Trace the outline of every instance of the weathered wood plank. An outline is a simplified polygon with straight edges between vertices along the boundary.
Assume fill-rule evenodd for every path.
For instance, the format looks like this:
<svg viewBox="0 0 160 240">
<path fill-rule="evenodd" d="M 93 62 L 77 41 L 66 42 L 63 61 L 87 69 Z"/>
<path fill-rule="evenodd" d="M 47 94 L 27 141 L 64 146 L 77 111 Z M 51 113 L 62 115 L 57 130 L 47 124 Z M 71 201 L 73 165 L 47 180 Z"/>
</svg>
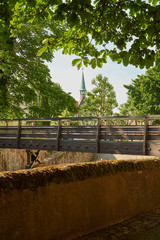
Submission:
<svg viewBox="0 0 160 240">
<path fill-rule="evenodd" d="M 113 135 L 101 135 L 101 139 L 113 139 L 113 140 L 117 139 L 122 140 L 143 140 L 143 135 L 115 135 L 111 134 Z"/>
<path fill-rule="evenodd" d="M 16 133 L 14 134 L 10 133 L 6 133 L 4 134 L 0 133 L 0 138 L 4 137 L 5 138 L 11 137 L 16 138 L 17 138 L 17 134 Z"/>
<path fill-rule="evenodd" d="M 96 135 L 96 132 L 80 132 L 82 133 L 78 132 L 80 133 L 74 132 L 61 132 L 61 136 L 63 137 L 64 135 L 65 137 L 74 136 L 78 137 L 79 136 L 88 136 L 86 135 L 92 136 Z"/>
<path fill-rule="evenodd" d="M 127 130 L 129 131 L 115 130 L 110 130 L 102 131 L 101 129 L 101 134 L 132 134 L 130 135 L 137 134 L 144 134 L 144 129 L 140 131 L 131 131 Z"/>
<path fill-rule="evenodd" d="M 64 135 L 68 135 L 66 134 L 71 135 L 76 135 L 74 134 L 80 135 L 84 135 L 88 134 L 92 135 L 96 134 L 96 131 L 82 131 L 84 132 L 78 131 L 73 132 L 75 131 L 71 132 L 73 131 L 62 131 L 60 132 Z"/>
<path fill-rule="evenodd" d="M 72 141 L 60 140 L 60 144 L 59 147 L 60 151 L 77 152 L 91 152 L 96 153 L 97 151 L 96 141 L 92 142 L 78 141 Z"/>
<path fill-rule="evenodd" d="M 120 139 L 121 137 L 122 136 L 126 137 L 129 136 L 129 137 L 134 139 L 134 135 L 136 139 L 137 136 L 139 139 L 139 136 L 143 136 L 143 133 L 139 133 L 135 132 L 137 133 L 133 133 L 129 132 L 131 133 L 123 133 L 125 134 L 119 133 L 113 133 L 115 134 L 111 133 L 101 133 L 101 139 L 105 139 L 106 137 L 106 136 L 110 138 L 111 136 L 115 137 L 114 136 L 118 137 L 118 135 Z"/>
<path fill-rule="evenodd" d="M 118 154 L 125 154 L 142 155 L 143 153 L 143 143 L 129 142 L 100 142 L 100 151 L 101 153 Z"/>
<path fill-rule="evenodd" d="M 30 139 L 39 138 L 52 138 L 57 139 L 57 134 L 37 134 L 33 133 L 35 134 L 30 133 L 28 134 L 21 134 L 21 138 L 32 138 Z"/>
<path fill-rule="evenodd" d="M 148 127 L 148 131 L 155 131 L 160 130 L 160 125 L 149 125 Z"/>
<path fill-rule="evenodd" d="M 148 135 L 147 137 L 148 141 L 153 140 L 155 140 L 160 141 L 160 135 Z"/>
<path fill-rule="evenodd" d="M 16 143 L 15 139 L 11 139 L 7 138 L 9 139 L 1 138 L 0 139 L 0 148 L 6 148 L 13 149 L 17 149 L 17 141 Z"/>
<path fill-rule="evenodd" d="M 80 138 L 87 139 L 96 139 L 96 134 L 90 134 L 86 133 L 84 134 L 80 134 L 72 133 L 74 134 L 70 133 L 72 134 L 67 134 L 61 133 L 61 138 L 66 139 L 71 138 L 75 139 L 73 138 L 79 139 L 77 138 L 82 139 Z"/>
<path fill-rule="evenodd" d="M 130 131 L 130 129 L 123 131 L 125 130 L 117 129 L 110 129 L 102 130 L 101 128 L 101 133 L 104 134 L 102 133 L 111 134 L 128 134 L 126 133 L 131 134 L 143 134 L 144 132 L 144 128 L 141 130 L 137 130 L 137 131 L 134 129 L 135 130 L 131 129 Z"/>
<path fill-rule="evenodd" d="M 138 131 L 139 130 L 143 130 L 144 129 L 144 125 L 110 125 L 112 126 L 107 125 L 105 126 L 101 126 L 101 130 L 110 129 L 115 130 L 113 129 L 117 130 L 115 129 L 123 130 L 127 131 L 129 128 L 130 131 L 134 130 Z"/>
<path fill-rule="evenodd" d="M 86 126 L 85 127 L 83 126 L 75 126 L 77 127 L 73 126 L 69 126 L 65 127 L 62 126 L 62 130 L 63 132 L 67 131 L 71 131 L 76 132 L 76 131 L 80 132 L 78 131 L 83 132 L 84 130 L 84 132 L 88 131 L 86 132 L 90 131 L 93 132 L 91 131 L 95 132 L 97 129 L 94 125 L 93 127 L 89 126 L 90 127 Z"/>
<path fill-rule="evenodd" d="M 147 143 L 146 154 L 152 156 L 160 156 L 160 142 L 159 144 L 155 143 Z"/>
<path fill-rule="evenodd" d="M 58 121 L 59 119 L 67 121 L 70 120 L 75 121 L 92 120 L 90 121 L 97 120 L 97 117 L 68 117 L 66 118 L 33 118 L 17 119 L 0 119 L 0 121 L 4 122 L 5 121 L 16 121 L 21 120 L 30 122 L 37 121 L 35 122 L 48 121 Z M 153 120 L 160 119 L 160 115 L 145 115 L 143 116 L 111 116 L 101 117 L 101 119 L 105 121 L 108 120 L 113 120 L 111 121 L 118 120 L 144 120 L 145 117 L 148 117 L 150 119 L 155 119 Z"/>
<path fill-rule="evenodd" d="M 148 131 L 148 135 L 160 135 L 160 131 Z"/>
<path fill-rule="evenodd" d="M 4 127 L 6 126 L 2 127 L 1 125 L 0 130 L 4 130 L 2 131 L 7 130 L 17 130 L 17 126 L 15 127 Z"/>
<path fill-rule="evenodd" d="M 34 137 L 34 134 L 36 136 L 40 136 L 38 137 L 43 136 L 41 137 L 46 136 L 47 137 L 48 135 L 49 138 L 53 136 L 54 138 L 56 136 L 57 138 L 57 132 L 53 132 L 55 133 L 51 132 L 52 133 L 45 132 L 35 132 L 34 130 L 32 131 L 28 132 L 30 131 L 25 132 L 23 131 L 21 135 L 21 136 L 26 137 L 24 136 L 29 136 Z"/>
<path fill-rule="evenodd" d="M 29 139 L 21 139 L 20 145 L 19 148 L 21 149 L 25 149 L 40 150 L 51 150 L 56 151 L 57 145 L 57 141 L 55 140 L 47 140 L 31 139 L 33 140 Z"/>
<path fill-rule="evenodd" d="M 26 130 L 34 130 L 41 131 L 39 130 L 44 131 L 53 131 L 51 130 L 56 131 L 57 131 L 58 127 L 58 126 L 53 127 L 55 126 L 33 126 L 35 127 L 31 126 L 24 126 L 26 127 L 23 126 L 21 127 L 22 131 L 24 130 L 28 131 Z"/>
</svg>

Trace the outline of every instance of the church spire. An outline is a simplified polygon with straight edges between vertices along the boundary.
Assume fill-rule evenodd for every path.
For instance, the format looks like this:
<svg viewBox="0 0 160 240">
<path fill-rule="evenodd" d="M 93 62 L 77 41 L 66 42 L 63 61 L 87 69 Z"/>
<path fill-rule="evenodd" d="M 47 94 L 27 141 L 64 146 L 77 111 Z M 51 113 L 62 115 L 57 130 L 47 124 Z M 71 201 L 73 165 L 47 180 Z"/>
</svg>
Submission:
<svg viewBox="0 0 160 240">
<path fill-rule="evenodd" d="M 84 77 L 84 73 L 82 69 L 82 78 L 81 85 L 80 94 L 82 90 L 84 93 L 86 90 Z M 83 93 L 82 92 L 82 94 L 83 94 Z"/>
<path fill-rule="evenodd" d="M 86 87 L 85 86 L 85 82 L 83 68 L 82 70 L 82 77 L 81 84 L 80 93 L 80 97 L 79 106 L 83 104 L 84 101 L 83 101 L 85 97 Z"/>
</svg>

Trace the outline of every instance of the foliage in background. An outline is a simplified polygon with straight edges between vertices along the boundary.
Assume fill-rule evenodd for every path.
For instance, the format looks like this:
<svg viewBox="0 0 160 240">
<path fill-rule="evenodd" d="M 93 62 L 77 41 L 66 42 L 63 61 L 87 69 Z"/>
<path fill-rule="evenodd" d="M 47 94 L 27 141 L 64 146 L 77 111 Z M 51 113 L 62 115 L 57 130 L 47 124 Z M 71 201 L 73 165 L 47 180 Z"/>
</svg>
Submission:
<svg viewBox="0 0 160 240">
<path fill-rule="evenodd" d="M 135 108 L 132 98 L 128 96 L 127 102 L 120 105 L 119 108 L 119 114 L 118 112 L 117 116 L 135 116 L 139 115 L 139 113 L 137 109 Z"/>
<path fill-rule="evenodd" d="M 42 117 L 57 116 L 67 109 L 73 113 L 76 112 L 75 100 L 67 94 L 67 95 L 55 84 L 51 82 L 49 71 L 45 64 L 45 61 L 51 61 L 55 50 L 63 49 L 63 54 L 75 54 L 80 58 L 73 60 L 72 64 L 80 68 L 82 63 L 86 66 L 90 65 L 92 68 L 101 67 L 107 62 L 107 55 L 114 61 L 121 62 L 126 66 L 130 64 L 137 66 L 149 68 L 154 62 L 160 47 L 160 5 L 158 0 L 150 0 L 146 1 L 140 0 L 131 1 L 125 0 L 97 0 L 93 1 L 89 0 L 58 0 L 54 1 L 46 0 L 8 0 L 0 2 L 0 104 L 1 117 L 23 117 L 25 112 L 27 116 L 37 116 Z M 144 101 L 148 104 L 145 112 L 158 112 L 158 107 L 154 107 L 157 101 L 146 97 Z M 129 94 L 133 95 L 134 105 L 136 108 L 141 114 L 143 103 L 137 108 L 138 96 L 135 96 L 134 91 L 128 88 Z M 138 92 L 138 84 L 134 86 Z"/>
<path fill-rule="evenodd" d="M 127 90 L 128 90 L 127 95 L 128 93 L 128 99 L 127 103 L 126 103 L 120 107 L 120 114 L 125 115 L 152 115 L 160 114 L 160 68 L 156 66 L 146 71 L 145 75 L 141 75 L 136 78 L 136 79 L 132 80 L 132 84 L 128 85 L 124 85 Z"/>
<path fill-rule="evenodd" d="M 103 77 L 101 74 L 97 75 L 95 79 L 93 79 L 91 83 L 93 84 L 94 88 L 89 93 L 88 91 L 84 100 L 84 104 L 81 107 L 81 116 L 95 116 L 99 117 L 100 116 L 104 116 L 113 115 L 113 109 L 117 107 L 118 105 L 116 99 L 116 95 L 112 85 L 108 82 L 108 78 L 107 77 Z"/>
<path fill-rule="evenodd" d="M 152 66 L 155 60 L 156 54 L 160 47 L 160 5 L 158 0 L 136 0 L 132 1 L 126 0 L 84 0 L 59 0 L 53 1 L 47 0 L 17 0 L 14 9 L 14 14 L 11 23 L 14 26 L 18 25 L 20 27 L 23 22 L 27 22 L 34 23 L 42 20 L 54 22 L 58 23 L 64 29 L 62 34 L 54 36 L 49 36 L 45 38 L 43 48 L 39 51 L 39 55 L 43 54 L 46 50 L 50 50 L 54 51 L 58 49 L 62 48 L 64 54 L 74 54 L 80 57 L 73 61 L 73 65 L 77 65 L 78 69 L 82 66 L 82 62 L 86 66 L 90 65 L 93 68 L 97 67 L 102 67 L 103 63 L 107 63 L 107 56 L 109 56 L 112 60 L 125 65 L 131 64 L 143 68 L 148 68 Z"/>
<path fill-rule="evenodd" d="M 62 30 L 57 22 L 46 21 L 42 19 L 37 23 L 32 23 L 25 20 L 16 25 L 13 25 L 14 17 L 18 8 L 19 1 L 13 0 L 7 0 L 0 3 L 0 81 L 0 118 L 7 118 L 34 117 L 45 117 L 58 116 L 66 109 L 73 113 L 77 112 L 75 105 L 75 100 L 68 94 L 63 91 L 60 86 L 52 82 L 49 70 L 44 61 L 51 61 L 53 57 L 53 53 L 50 50 L 46 52 L 41 57 L 37 57 L 37 53 L 43 46 L 42 42 L 49 34 L 51 38 L 54 35 L 61 35 Z"/>
</svg>

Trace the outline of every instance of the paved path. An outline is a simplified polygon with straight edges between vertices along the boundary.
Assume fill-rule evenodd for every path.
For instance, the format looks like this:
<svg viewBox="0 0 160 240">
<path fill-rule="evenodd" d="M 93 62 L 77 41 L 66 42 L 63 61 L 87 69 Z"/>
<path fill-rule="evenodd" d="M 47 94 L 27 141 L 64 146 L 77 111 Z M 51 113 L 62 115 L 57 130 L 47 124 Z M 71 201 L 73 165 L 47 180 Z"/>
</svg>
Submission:
<svg viewBox="0 0 160 240">
<path fill-rule="evenodd" d="M 157 209 L 130 219 L 123 222 L 95 232 L 85 236 L 75 239 L 78 240 L 159 240 L 160 238 L 160 209 Z"/>
</svg>

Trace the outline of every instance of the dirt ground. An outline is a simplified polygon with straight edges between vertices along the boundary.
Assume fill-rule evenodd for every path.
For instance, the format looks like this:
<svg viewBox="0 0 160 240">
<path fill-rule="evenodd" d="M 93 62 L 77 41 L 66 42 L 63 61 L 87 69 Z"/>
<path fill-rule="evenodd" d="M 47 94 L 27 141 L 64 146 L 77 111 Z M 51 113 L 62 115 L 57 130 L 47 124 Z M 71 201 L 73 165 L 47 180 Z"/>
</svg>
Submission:
<svg viewBox="0 0 160 240">
<path fill-rule="evenodd" d="M 160 238 L 160 209 L 158 209 L 139 215 L 127 220 L 104 229 L 95 232 L 76 239 L 77 240 L 159 240 Z"/>
</svg>

